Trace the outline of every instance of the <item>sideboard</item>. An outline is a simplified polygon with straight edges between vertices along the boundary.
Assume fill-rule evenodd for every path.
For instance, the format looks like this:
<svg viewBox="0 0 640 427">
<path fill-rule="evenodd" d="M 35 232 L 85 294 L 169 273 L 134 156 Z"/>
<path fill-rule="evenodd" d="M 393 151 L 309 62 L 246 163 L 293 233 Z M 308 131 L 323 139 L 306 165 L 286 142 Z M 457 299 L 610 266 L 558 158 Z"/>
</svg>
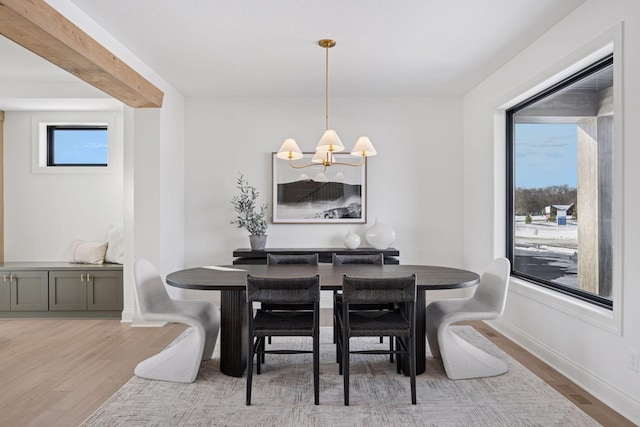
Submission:
<svg viewBox="0 0 640 427">
<path fill-rule="evenodd" d="M 234 258 L 233 265 L 250 264 L 266 264 L 267 253 L 286 255 L 309 254 L 318 253 L 319 257 L 319 262 L 326 263 L 332 263 L 332 254 L 348 254 L 371 255 L 383 254 L 384 260 L 384 264 L 399 264 L 399 250 L 394 248 L 381 249 L 369 248 L 363 248 L 352 249 L 342 248 L 266 248 L 263 250 L 253 250 L 249 248 L 238 248 L 233 251 Z"/>
</svg>

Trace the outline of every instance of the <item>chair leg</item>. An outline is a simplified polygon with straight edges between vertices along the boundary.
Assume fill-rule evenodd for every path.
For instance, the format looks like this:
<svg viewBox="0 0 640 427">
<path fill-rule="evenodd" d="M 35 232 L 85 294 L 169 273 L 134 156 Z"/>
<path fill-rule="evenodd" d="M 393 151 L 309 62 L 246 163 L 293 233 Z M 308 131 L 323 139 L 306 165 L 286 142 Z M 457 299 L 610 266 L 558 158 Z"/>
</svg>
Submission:
<svg viewBox="0 0 640 427">
<path fill-rule="evenodd" d="M 401 374 L 403 369 L 403 361 L 404 359 L 402 354 L 397 354 L 395 360 L 396 358 L 396 366 L 397 374 Z M 395 347 L 399 352 L 402 347 L 401 348 L 401 344 L 399 341 L 403 338 L 395 337 Z"/>
<path fill-rule="evenodd" d="M 262 352 L 262 353 L 258 355 L 258 359 L 263 365 L 265 362 L 265 358 L 266 356 L 264 352 L 265 350 L 265 345 L 264 338 L 262 338 L 260 342 L 261 344 L 260 349 Z M 260 373 L 259 370 L 258 373 Z"/>
<path fill-rule="evenodd" d="M 252 377 L 253 369 L 253 360 L 255 352 L 254 349 L 253 337 L 249 334 L 247 365 L 246 369 L 247 373 L 246 386 L 246 405 L 249 406 L 251 405 Z M 258 367 L 259 365 L 259 358 L 258 360 Z"/>
<path fill-rule="evenodd" d="M 261 374 L 261 367 L 262 363 L 260 361 L 262 356 L 264 356 L 264 353 L 258 353 L 258 355 L 256 365 L 256 374 L 259 375 Z M 264 337 L 258 337 L 256 341 L 256 349 L 261 350 L 259 351 L 264 351 Z"/>
<path fill-rule="evenodd" d="M 412 335 L 408 340 L 409 342 L 409 360 L 411 395 L 411 400 L 413 405 L 416 405 L 416 350 L 415 335 L 413 332 Z"/>
<path fill-rule="evenodd" d="M 344 405 L 349 407 L 349 372 L 350 368 L 349 363 L 349 357 L 350 353 L 349 344 L 349 338 L 344 332 L 343 337 L 343 351 L 342 349 L 343 363 L 342 363 L 344 390 Z"/>
<path fill-rule="evenodd" d="M 315 405 L 319 405 L 319 354 L 320 350 L 319 343 L 319 332 L 317 328 L 314 333 L 313 341 L 313 360 L 314 382 L 314 401 Z"/>
<path fill-rule="evenodd" d="M 333 343 L 336 344 L 338 343 L 338 324 L 336 320 L 338 316 L 336 304 L 336 297 L 337 291 L 333 291 Z M 336 362 L 338 362 L 337 359 Z"/>
<path fill-rule="evenodd" d="M 343 346 L 341 333 L 340 335 L 339 333 L 337 337 L 336 352 L 336 356 L 337 362 L 339 366 L 339 375 L 343 375 L 343 362 L 342 358 L 343 350 L 342 346 Z"/>
<path fill-rule="evenodd" d="M 390 363 L 393 363 L 394 361 L 394 356 L 393 352 L 394 350 L 394 346 L 393 341 L 394 343 L 394 337 L 390 336 L 389 337 L 389 343 L 390 359 Z"/>
</svg>

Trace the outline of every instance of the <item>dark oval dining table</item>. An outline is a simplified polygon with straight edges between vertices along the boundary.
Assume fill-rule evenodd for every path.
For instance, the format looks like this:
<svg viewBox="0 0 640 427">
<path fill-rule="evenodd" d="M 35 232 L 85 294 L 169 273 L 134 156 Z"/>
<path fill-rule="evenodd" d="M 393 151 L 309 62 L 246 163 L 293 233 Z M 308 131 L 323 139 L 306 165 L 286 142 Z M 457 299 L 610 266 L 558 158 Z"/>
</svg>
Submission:
<svg viewBox="0 0 640 427">
<path fill-rule="evenodd" d="M 417 375 L 425 371 L 426 364 L 424 355 L 426 351 L 425 324 L 426 292 L 430 290 L 458 289 L 476 285 L 479 281 L 479 275 L 473 272 L 461 269 L 438 266 L 418 265 L 344 265 L 320 264 L 316 266 L 306 265 L 272 265 L 211 266 L 186 269 L 170 273 L 166 278 L 167 283 L 172 286 L 185 289 L 221 291 L 220 371 L 228 376 L 242 377 L 246 366 L 246 278 L 247 274 L 264 277 L 299 277 L 319 275 L 321 290 L 340 290 L 344 275 L 363 277 L 395 277 L 409 275 L 415 273 L 417 278 L 416 329 Z"/>
</svg>

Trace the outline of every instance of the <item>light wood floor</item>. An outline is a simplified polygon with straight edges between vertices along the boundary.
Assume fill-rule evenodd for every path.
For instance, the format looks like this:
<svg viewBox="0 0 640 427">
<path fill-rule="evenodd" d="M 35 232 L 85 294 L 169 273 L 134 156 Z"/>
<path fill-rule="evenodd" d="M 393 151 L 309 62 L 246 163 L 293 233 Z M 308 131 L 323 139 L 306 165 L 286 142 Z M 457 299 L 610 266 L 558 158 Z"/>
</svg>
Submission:
<svg viewBox="0 0 640 427">
<path fill-rule="evenodd" d="M 0 426 L 76 426 L 83 421 L 131 378 L 134 367 L 140 361 L 158 352 L 184 330 L 184 325 L 171 324 L 161 328 L 134 328 L 115 320 L 0 320 Z M 484 335 L 586 412 L 597 421 L 606 426 L 630 426 L 634 425 L 512 342 L 481 322 L 468 322 Z"/>
</svg>

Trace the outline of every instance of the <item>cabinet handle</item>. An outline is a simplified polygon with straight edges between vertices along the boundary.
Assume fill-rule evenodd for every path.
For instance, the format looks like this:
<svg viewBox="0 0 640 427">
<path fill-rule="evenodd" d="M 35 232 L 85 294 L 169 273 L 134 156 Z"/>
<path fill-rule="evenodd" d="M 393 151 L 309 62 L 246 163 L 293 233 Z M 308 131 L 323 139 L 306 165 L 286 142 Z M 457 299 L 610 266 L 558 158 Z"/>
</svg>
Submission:
<svg viewBox="0 0 640 427">
<path fill-rule="evenodd" d="M 6 273 L 5 272 L 3 276 L 4 282 L 7 282 L 7 279 L 8 277 Z"/>
<path fill-rule="evenodd" d="M 14 277 L 11 272 L 9 276 L 9 280 L 11 283 L 14 279 Z"/>
<path fill-rule="evenodd" d="M 82 273 L 81 272 L 80 277 L 81 282 L 85 281 L 84 280 L 84 274 Z"/>
<path fill-rule="evenodd" d="M 90 274 L 88 272 L 87 274 L 87 282 L 89 282 L 91 278 Z"/>
</svg>

